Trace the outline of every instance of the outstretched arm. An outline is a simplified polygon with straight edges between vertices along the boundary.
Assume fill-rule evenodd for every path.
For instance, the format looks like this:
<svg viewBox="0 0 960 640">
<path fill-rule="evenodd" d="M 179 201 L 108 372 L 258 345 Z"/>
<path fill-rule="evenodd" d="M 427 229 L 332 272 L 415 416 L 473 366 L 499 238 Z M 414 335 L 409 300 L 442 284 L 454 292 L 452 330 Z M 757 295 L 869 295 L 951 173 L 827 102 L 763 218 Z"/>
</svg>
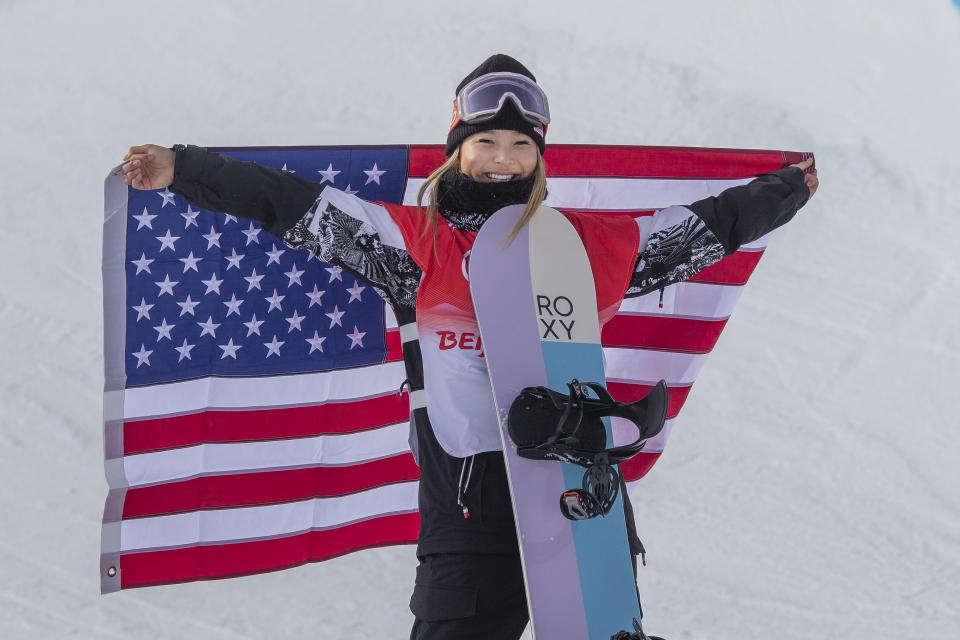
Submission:
<svg viewBox="0 0 960 640">
<path fill-rule="evenodd" d="M 726 255 L 732 254 L 741 246 L 759 238 L 788 222 L 816 191 L 819 183 L 812 158 L 772 173 L 762 174 L 748 184 L 728 189 L 719 194 L 693 203 L 689 207 L 713 234 L 723 247 Z"/>
<path fill-rule="evenodd" d="M 167 187 L 173 192 L 183 196 L 193 205 L 213 211 L 226 212 L 263 223 L 266 230 L 280 237 L 304 216 L 317 199 L 324 187 L 292 174 L 251 162 L 240 161 L 199 147 L 178 145 L 173 150 L 153 144 L 130 147 L 122 169 L 125 183 L 137 189 L 161 189 Z"/>
<path fill-rule="evenodd" d="M 643 238 L 626 297 L 640 296 L 687 279 L 748 243 L 787 223 L 816 191 L 819 183 L 812 158 L 775 172 L 759 176 L 748 184 L 728 189 L 717 196 L 706 198 L 687 206 L 675 206 L 662 210 L 653 218 L 641 218 L 637 220 Z"/>
<path fill-rule="evenodd" d="M 338 265 L 377 288 L 391 303 L 398 315 L 412 316 L 421 270 L 409 255 L 398 227 L 385 207 L 301 178 L 293 174 L 250 162 L 245 162 L 195 146 L 177 145 L 173 150 L 151 144 L 130 148 L 122 168 L 125 183 L 139 189 L 161 189 L 167 187 L 199 208 L 223 212 L 261 222 L 266 230 L 294 248 L 306 248 L 323 260 Z"/>
</svg>

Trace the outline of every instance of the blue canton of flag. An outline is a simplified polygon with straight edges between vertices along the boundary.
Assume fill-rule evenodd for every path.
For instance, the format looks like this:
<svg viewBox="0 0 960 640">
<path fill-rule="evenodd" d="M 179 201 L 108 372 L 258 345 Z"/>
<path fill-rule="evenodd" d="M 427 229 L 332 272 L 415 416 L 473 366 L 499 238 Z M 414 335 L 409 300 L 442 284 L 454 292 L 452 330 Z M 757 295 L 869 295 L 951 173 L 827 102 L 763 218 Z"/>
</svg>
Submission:
<svg viewBox="0 0 960 640">
<path fill-rule="evenodd" d="M 384 362 L 386 355 L 384 304 L 377 292 L 340 268 L 321 261 L 306 250 L 291 249 L 256 223 L 224 213 L 196 209 L 170 191 L 138 191 L 131 188 L 128 193 L 125 273 L 127 286 L 126 363 L 127 387 L 213 375 L 248 376 L 319 371 Z M 303 178 L 331 185 L 370 201 L 400 202 L 406 182 L 407 153 L 405 148 L 354 148 L 321 149 L 305 154 L 301 151 L 287 161 L 284 150 L 219 150 L 231 156 L 296 173 Z"/>
</svg>

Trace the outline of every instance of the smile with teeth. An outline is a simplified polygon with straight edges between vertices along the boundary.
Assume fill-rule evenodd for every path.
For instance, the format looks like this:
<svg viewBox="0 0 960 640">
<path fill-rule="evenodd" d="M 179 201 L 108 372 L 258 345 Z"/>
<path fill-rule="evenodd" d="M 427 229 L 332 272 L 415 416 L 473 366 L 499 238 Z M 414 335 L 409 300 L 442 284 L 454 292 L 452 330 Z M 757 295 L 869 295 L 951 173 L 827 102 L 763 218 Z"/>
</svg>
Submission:
<svg viewBox="0 0 960 640">
<path fill-rule="evenodd" d="M 485 173 L 485 175 L 488 179 L 496 181 L 508 181 L 513 179 L 515 174 L 505 174 L 489 173 Z"/>
</svg>

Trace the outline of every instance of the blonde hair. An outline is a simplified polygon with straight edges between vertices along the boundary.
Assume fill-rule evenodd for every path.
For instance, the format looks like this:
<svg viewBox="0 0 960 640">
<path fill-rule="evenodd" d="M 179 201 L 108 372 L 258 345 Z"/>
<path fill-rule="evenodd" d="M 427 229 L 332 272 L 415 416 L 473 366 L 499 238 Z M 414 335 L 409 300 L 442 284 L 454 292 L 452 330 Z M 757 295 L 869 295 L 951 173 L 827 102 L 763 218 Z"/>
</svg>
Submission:
<svg viewBox="0 0 960 640">
<path fill-rule="evenodd" d="M 440 262 L 437 247 L 437 233 L 439 216 L 437 195 L 440 179 L 448 172 L 460 170 L 460 147 L 458 146 L 446 161 L 431 173 L 426 179 L 418 191 L 417 198 L 417 209 L 428 218 L 433 235 L 434 255 L 439 265 Z M 545 167 L 542 156 L 537 149 L 537 162 L 532 175 L 534 180 L 531 192 L 520 219 L 504 241 L 504 246 L 509 245 L 529 222 L 542 203 L 546 195 L 546 184 Z M 424 196 L 429 192 L 427 207 L 423 207 Z M 425 227 L 423 235 L 428 231 Z"/>
</svg>

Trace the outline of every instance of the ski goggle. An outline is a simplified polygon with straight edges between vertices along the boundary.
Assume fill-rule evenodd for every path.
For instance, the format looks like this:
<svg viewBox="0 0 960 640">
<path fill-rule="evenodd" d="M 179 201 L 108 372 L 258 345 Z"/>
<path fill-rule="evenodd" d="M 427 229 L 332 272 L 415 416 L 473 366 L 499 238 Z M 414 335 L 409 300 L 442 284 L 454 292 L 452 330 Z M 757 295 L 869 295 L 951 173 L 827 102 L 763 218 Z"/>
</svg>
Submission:
<svg viewBox="0 0 960 640">
<path fill-rule="evenodd" d="M 493 118 L 501 109 L 507 99 L 511 99 L 525 119 L 535 124 L 547 125 L 550 121 L 549 109 L 546 96 L 540 87 L 532 80 L 524 75 L 508 72 L 495 72 L 480 76 L 463 87 L 456 97 L 455 108 L 459 120 L 471 124 Z"/>
</svg>

